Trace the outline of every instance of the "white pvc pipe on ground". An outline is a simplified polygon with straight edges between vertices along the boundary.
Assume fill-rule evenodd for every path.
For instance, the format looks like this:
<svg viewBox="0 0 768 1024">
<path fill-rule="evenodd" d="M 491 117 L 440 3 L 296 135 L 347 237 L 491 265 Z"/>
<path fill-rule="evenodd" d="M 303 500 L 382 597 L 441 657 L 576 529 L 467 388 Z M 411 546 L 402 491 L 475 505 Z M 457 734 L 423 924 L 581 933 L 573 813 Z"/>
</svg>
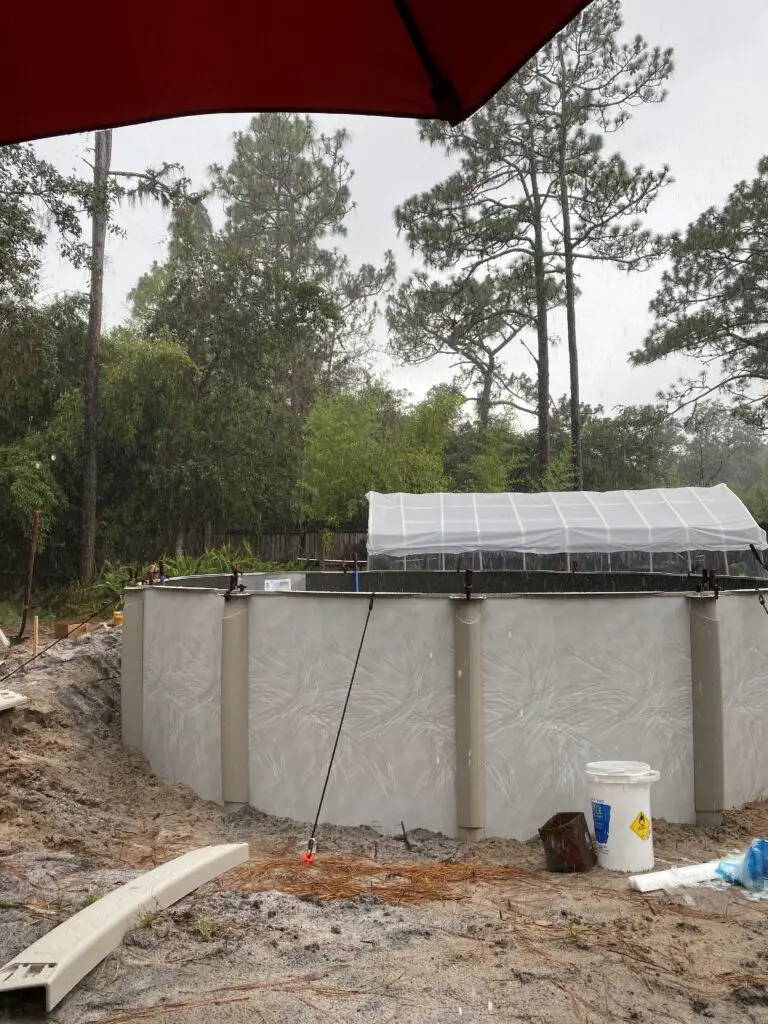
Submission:
<svg viewBox="0 0 768 1024">
<path fill-rule="evenodd" d="M 629 877 L 629 884 L 632 889 L 644 893 L 661 890 L 689 886 L 718 879 L 717 870 L 720 861 L 716 860 L 710 862 L 683 866 L 646 874 Z"/>
</svg>

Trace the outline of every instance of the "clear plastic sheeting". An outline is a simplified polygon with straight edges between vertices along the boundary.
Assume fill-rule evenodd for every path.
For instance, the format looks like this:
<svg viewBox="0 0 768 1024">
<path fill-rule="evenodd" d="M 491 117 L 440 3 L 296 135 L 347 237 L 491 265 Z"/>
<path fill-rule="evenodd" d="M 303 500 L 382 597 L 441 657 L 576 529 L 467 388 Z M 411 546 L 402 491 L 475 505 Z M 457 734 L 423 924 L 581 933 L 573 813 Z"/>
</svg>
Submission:
<svg viewBox="0 0 768 1024">
<path fill-rule="evenodd" d="M 369 492 L 368 555 L 408 556 L 510 551 L 541 554 L 627 552 L 746 551 L 752 543 L 759 549 L 766 548 L 766 535 L 737 496 L 724 483 L 713 487 L 601 492 L 380 494 Z"/>
</svg>

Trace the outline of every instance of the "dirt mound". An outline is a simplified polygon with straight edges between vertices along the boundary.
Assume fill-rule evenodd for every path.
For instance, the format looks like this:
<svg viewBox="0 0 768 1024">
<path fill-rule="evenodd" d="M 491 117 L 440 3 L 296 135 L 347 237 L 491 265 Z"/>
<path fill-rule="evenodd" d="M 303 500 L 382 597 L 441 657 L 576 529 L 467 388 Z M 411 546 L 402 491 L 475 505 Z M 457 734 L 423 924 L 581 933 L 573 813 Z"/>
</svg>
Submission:
<svg viewBox="0 0 768 1024">
<path fill-rule="evenodd" d="M 76 719 L 77 728 L 103 740 L 113 739 L 119 741 L 120 725 L 120 700 L 119 679 L 118 675 L 109 675 L 92 681 L 75 683 L 62 689 L 57 697 L 64 715 L 72 725 Z"/>
<path fill-rule="evenodd" d="M 119 700 L 120 632 L 102 630 L 60 643 L 14 675 L 7 683 L 30 699 L 27 706 L 2 716 L 0 727 L 0 848 L 65 850 L 99 860 L 144 867 L 194 843 L 196 837 L 208 842 L 214 812 L 183 787 L 163 785 L 154 777 L 145 759 L 120 746 Z M 29 656 L 16 656 L 20 665 Z"/>
<path fill-rule="evenodd" d="M 14 689 L 30 698 L 30 704 L 14 713 L 11 719 L 11 731 L 24 731 L 25 725 L 36 725 L 42 728 L 74 728 L 102 739 L 119 738 L 119 710 L 120 636 L 115 630 L 102 630 L 97 633 L 84 635 L 73 640 L 58 643 L 35 659 L 31 659 L 29 650 L 20 651 L 10 663 L 3 666 L 3 674 L 10 677 L 3 685 Z"/>
</svg>

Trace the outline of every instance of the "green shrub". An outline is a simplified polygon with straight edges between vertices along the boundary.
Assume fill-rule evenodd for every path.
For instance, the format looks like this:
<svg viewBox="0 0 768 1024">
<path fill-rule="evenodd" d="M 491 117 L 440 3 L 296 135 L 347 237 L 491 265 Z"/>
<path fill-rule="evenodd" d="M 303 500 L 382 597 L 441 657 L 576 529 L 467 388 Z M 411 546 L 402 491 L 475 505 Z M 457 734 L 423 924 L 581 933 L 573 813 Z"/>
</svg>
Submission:
<svg viewBox="0 0 768 1024">
<path fill-rule="evenodd" d="M 98 611 L 106 618 L 113 609 L 122 608 L 124 590 L 136 579 L 146 580 L 151 562 L 138 565 L 120 565 L 107 561 L 96 579 L 90 584 L 74 581 L 65 587 L 35 592 L 32 599 L 33 613 L 45 618 L 58 618 L 90 615 Z M 185 556 L 162 558 L 167 577 L 195 575 L 229 575 L 235 564 L 239 564 L 243 572 L 277 571 L 295 569 L 297 565 L 282 565 L 263 561 L 254 554 L 248 544 L 244 543 L 236 549 L 226 545 L 217 549 L 211 549 L 198 557 Z M 20 594 L 17 601 L 10 600 L 3 603 L 3 619 L 12 622 L 20 614 L 21 600 Z"/>
</svg>

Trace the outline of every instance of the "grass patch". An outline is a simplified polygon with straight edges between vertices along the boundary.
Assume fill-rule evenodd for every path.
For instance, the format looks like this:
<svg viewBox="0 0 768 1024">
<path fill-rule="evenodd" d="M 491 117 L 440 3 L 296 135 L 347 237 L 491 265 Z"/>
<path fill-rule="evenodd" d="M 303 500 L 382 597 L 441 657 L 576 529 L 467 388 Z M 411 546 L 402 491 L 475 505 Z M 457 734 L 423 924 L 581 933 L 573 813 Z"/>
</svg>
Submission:
<svg viewBox="0 0 768 1024">
<path fill-rule="evenodd" d="M 208 918 L 198 918 L 194 923 L 191 929 L 192 933 L 204 941 L 210 941 L 217 934 L 218 926 L 215 920 Z"/>
</svg>

